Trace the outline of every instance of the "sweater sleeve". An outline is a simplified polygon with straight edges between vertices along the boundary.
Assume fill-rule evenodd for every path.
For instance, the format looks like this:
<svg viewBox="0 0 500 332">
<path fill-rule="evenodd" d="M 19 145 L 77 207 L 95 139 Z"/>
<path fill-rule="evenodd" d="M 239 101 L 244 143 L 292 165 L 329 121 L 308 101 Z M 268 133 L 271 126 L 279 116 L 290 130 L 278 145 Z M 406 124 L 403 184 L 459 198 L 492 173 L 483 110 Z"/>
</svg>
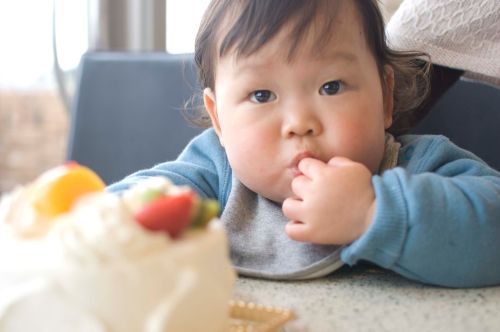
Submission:
<svg viewBox="0 0 500 332">
<path fill-rule="evenodd" d="M 167 177 L 177 185 L 188 185 L 197 191 L 201 196 L 218 199 L 223 207 L 224 206 L 229 192 L 231 175 L 229 165 L 224 152 L 213 129 L 208 129 L 201 134 L 193 139 L 186 147 L 176 160 L 161 163 L 149 169 L 142 170 L 138 171 L 107 187 L 107 191 L 118 193 L 123 191 L 139 181 L 150 177 L 159 176 L 163 176 Z"/>
<path fill-rule="evenodd" d="M 403 157 L 408 159 L 407 167 L 399 167 L 385 172 L 381 175 L 373 177 L 372 182 L 376 195 L 376 209 L 373 222 L 365 234 L 343 250 L 342 259 L 351 266 L 360 260 L 366 260 L 399 273 L 406 277 L 426 283 L 452 287 L 474 287 L 500 284 L 500 174 L 489 167 L 472 154 L 455 146 L 445 138 L 426 138 L 406 146 Z"/>
</svg>

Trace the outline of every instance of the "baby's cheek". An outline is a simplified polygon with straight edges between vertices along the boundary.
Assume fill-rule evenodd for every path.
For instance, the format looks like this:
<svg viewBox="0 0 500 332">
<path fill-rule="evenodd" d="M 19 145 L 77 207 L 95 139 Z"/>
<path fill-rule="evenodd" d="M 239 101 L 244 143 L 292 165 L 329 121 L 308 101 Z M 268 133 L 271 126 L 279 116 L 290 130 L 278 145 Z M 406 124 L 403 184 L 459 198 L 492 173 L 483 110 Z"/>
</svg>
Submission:
<svg viewBox="0 0 500 332">
<path fill-rule="evenodd" d="M 280 203 L 292 194 L 291 189 L 291 181 L 283 181 L 283 172 L 279 172 L 273 163 L 267 161 L 259 156 L 252 157 L 248 154 L 240 156 L 241 158 L 237 158 L 232 161 L 230 160 L 234 175 L 249 189 L 267 198 Z"/>
<path fill-rule="evenodd" d="M 258 159 L 249 151 L 240 149 L 234 149 L 232 150 L 226 150 L 229 162 L 235 176 L 241 181 L 245 183 L 246 182 L 253 179 L 255 176 L 255 174 L 258 174 L 260 168 L 257 161 L 254 159 Z"/>
</svg>

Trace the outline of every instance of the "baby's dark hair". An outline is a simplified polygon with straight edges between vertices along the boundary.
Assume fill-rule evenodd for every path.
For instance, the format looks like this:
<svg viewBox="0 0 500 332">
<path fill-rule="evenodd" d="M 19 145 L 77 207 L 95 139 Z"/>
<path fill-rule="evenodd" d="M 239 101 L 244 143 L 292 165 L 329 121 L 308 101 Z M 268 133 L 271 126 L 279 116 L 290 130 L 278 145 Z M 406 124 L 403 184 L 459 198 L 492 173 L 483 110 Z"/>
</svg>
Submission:
<svg viewBox="0 0 500 332">
<path fill-rule="evenodd" d="M 288 59 L 293 58 L 295 51 L 311 27 L 319 28 L 318 39 L 315 44 L 320 52 L 330 37 L 341 5 L 351 2 L 355 5 L 362 20 L 363 28 L 369 48 L 375 58 L 381 78 L 384 74 L 384 65 L 393 67 L 395 77 L 394 98 L 394 118 L 418 107 L 426 97 L 429 89 L 429 65 L 428 56 L 421 52 L 403 52 L 390 49 L 386 42 L 383 18 L 376 0 L 212 0 L 203 17 L 195 42 L 195 59 L 198 71 L 199 82 L 202 89 L 208 87 L 215 91 L 215 70 L 217 59 L 233 51 L 239 56 L 248 56 L 257 51 L 279 33 L 285 25 L 290 24 Z M 205 127 L 210 127 L 210 120 L 204 109 L 200 107 L 200 112 L 195 113 L 191 119 L 195 124 Z"/>
</svg>

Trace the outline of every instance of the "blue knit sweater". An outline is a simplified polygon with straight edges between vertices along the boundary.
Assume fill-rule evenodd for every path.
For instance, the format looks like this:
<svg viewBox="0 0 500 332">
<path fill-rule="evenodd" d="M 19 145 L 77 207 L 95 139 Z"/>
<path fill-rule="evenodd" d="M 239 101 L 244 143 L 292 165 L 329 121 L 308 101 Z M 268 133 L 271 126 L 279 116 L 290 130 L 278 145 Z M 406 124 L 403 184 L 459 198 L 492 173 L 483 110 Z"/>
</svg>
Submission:
<svg viewBox="0 0 500 332">
<path fill-rule="evenodd" d="M 500 174 L 471 153 L 458 147 L 442 136 L 416 136 L 408 135 L 397 138 L 401 145 L 397 167 L 371 178 L 377 201 L 374 220 L 365 234 L 342 250 L 341 259 L 351 266 L 362 259 L 394 271 L 408 278 L 426 283 L 454 287 L 474 287 L 500 284 Z M 232 171 L 225 154 L 212 128 L 192 140 L 176 161 L 162 163 L 150 169 L 139 171 L 108 187 L 108 191 L 117 192 L 122 191 L 142 179 L 153 176 L 166 176 L 179 185 L 189 185 L 204 197 L 217 198 L 224 210 L 231 188 Z"/>
</svg>

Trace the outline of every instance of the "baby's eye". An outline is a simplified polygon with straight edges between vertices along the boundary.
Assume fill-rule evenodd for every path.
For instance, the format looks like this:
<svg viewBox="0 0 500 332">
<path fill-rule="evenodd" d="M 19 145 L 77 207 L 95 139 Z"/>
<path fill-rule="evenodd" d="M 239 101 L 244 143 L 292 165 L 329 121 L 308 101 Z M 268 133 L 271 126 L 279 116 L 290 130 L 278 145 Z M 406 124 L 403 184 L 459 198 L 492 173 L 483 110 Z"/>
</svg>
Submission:
<svg viewBox="0 0 500 332">
<path fill-rule="evenodd" d="M 321 95 L 335 95 L 342 91 L 344 87 L 344 83 L 343 82 L 338 80 L 333 80 L 335 81 L 330 81 L 322 85 L 319 91 Z"/>
<path fill-rule="evenodd" d="M 272 101 L 276 99 L 276 95 L 272 92 L 269 90 L 256 90 L 250 94 L 250 99 L 252 102 L 259 103 L 266 103 Z"/>
</svg>

